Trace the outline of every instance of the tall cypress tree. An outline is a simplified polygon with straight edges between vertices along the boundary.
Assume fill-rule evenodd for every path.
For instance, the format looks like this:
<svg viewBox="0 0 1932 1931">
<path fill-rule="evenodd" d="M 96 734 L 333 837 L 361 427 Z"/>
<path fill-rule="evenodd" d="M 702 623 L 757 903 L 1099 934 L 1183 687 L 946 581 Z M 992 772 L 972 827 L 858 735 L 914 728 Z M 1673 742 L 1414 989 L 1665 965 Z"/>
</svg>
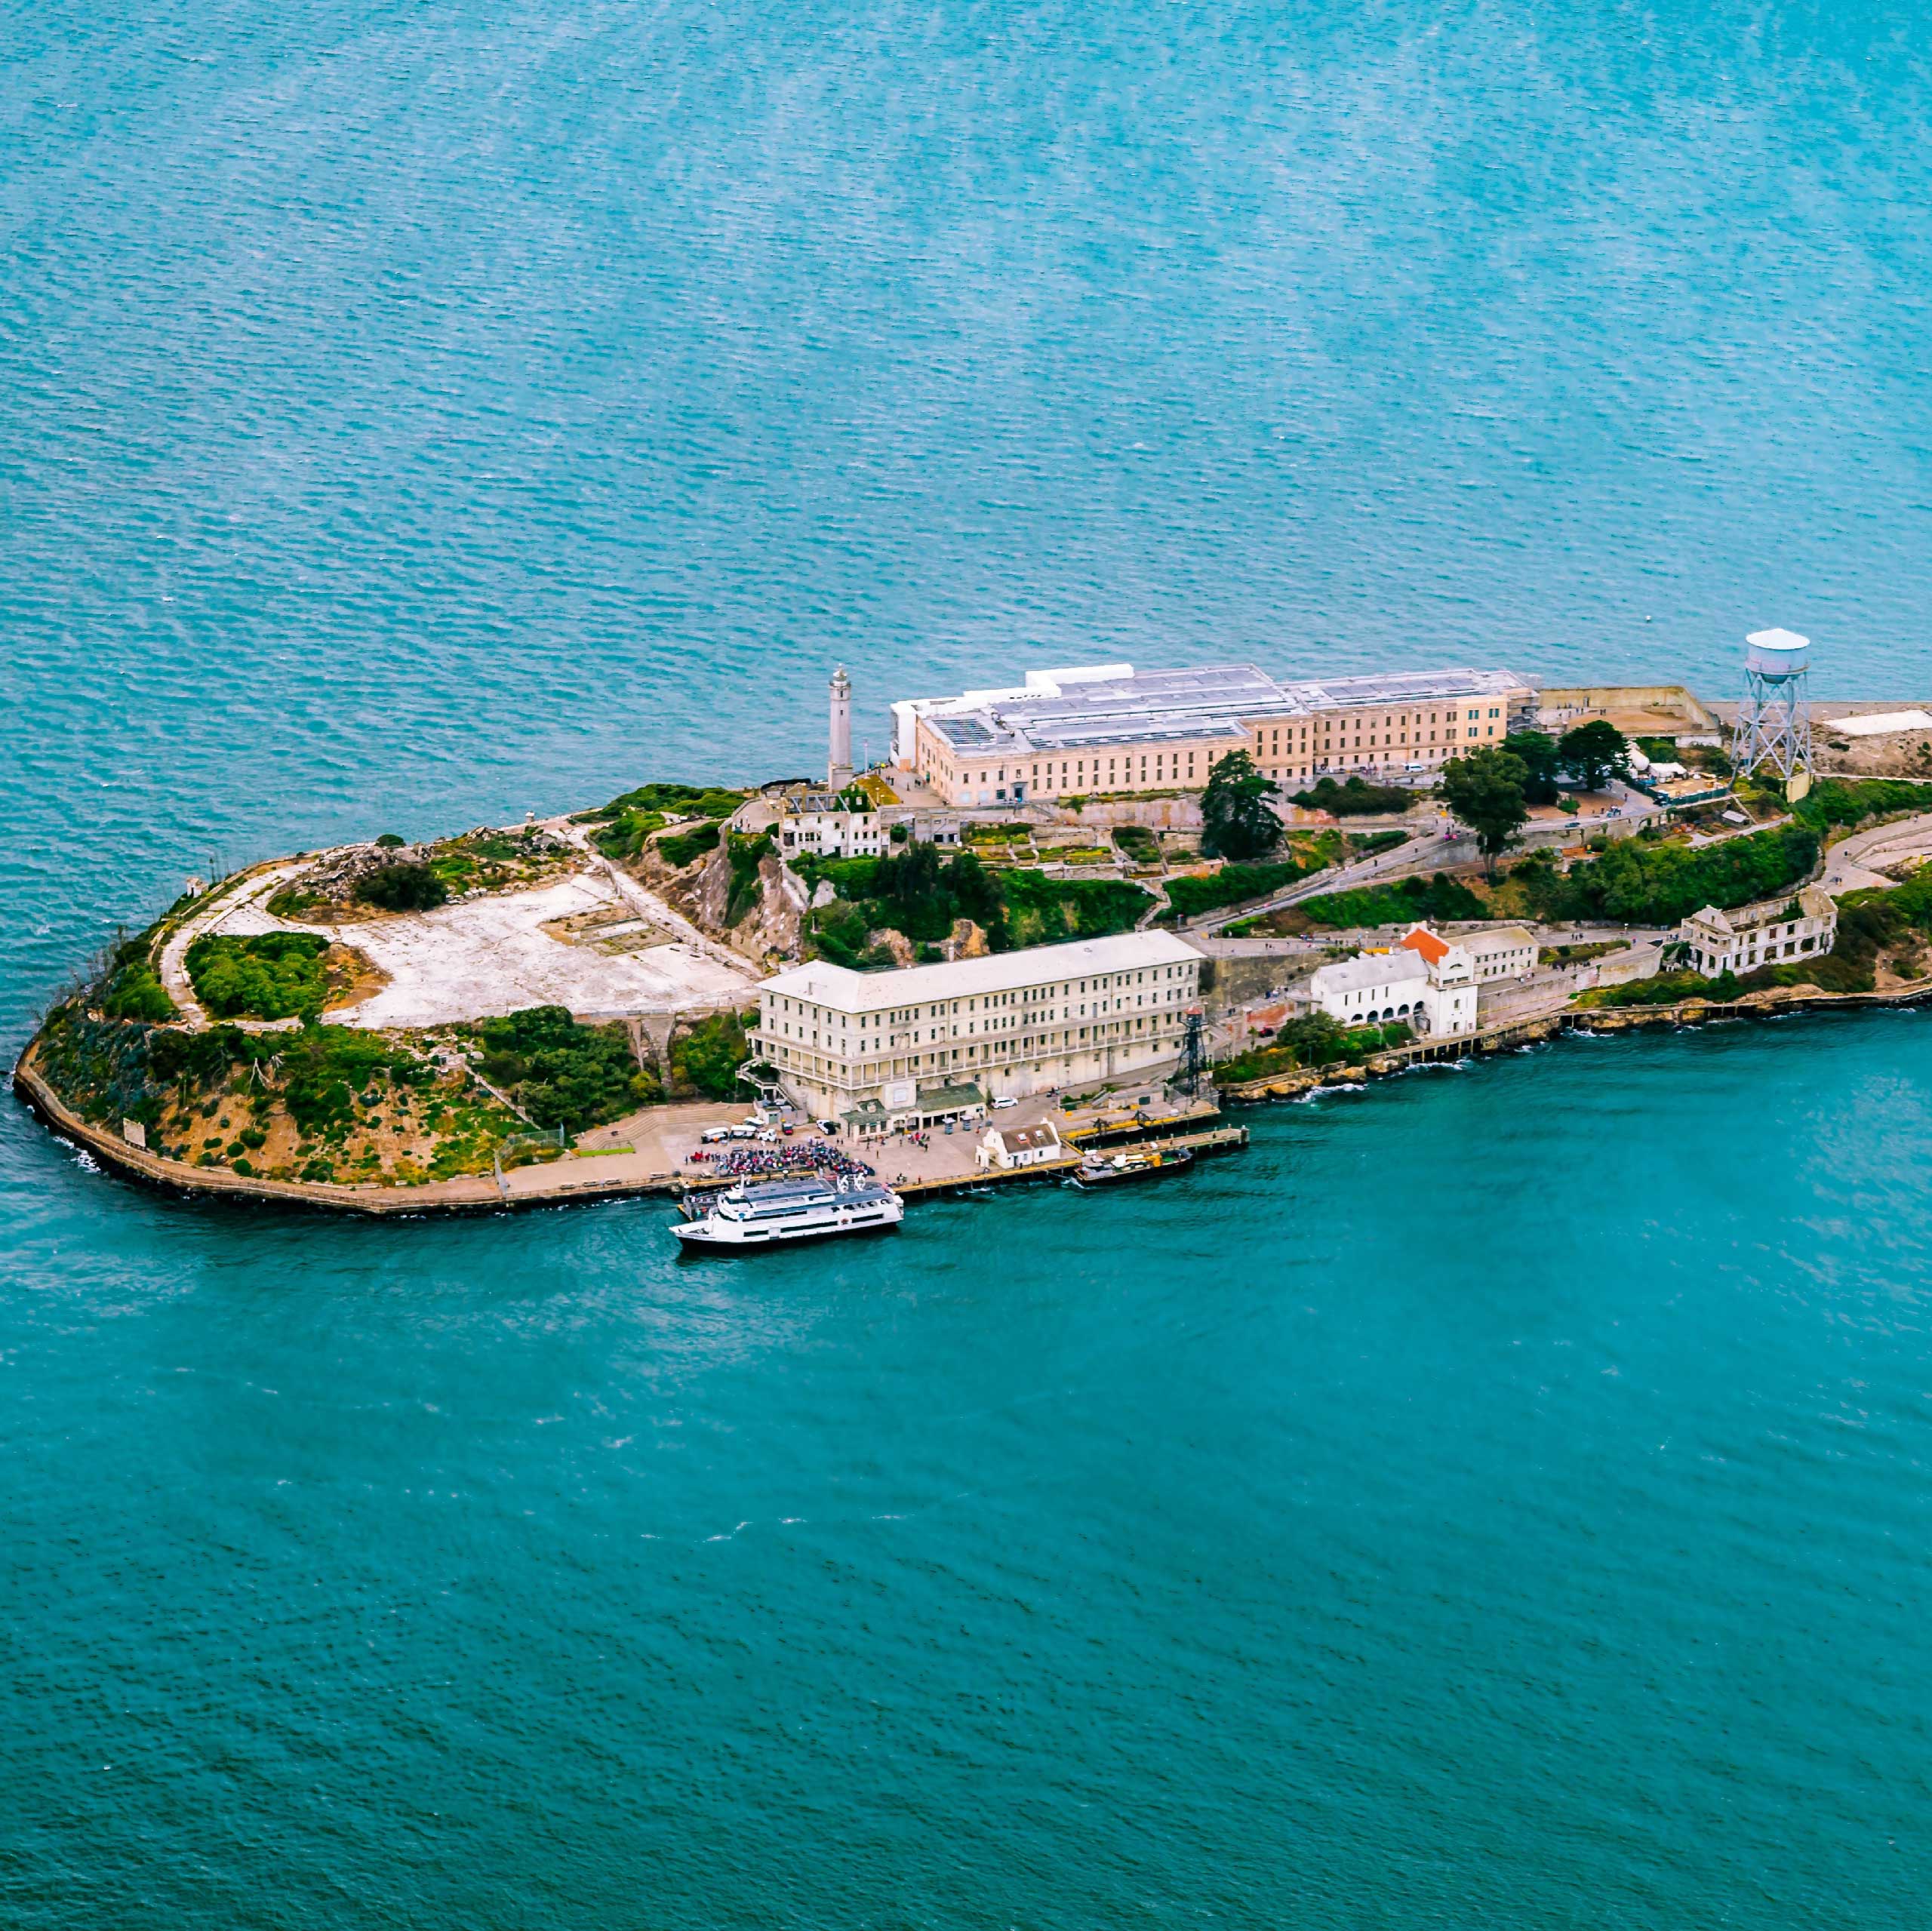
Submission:
<svg viewBox="0 0 1932 1931">
<path fill-rule="evenodd" d="M 1235 751 L 1221 757 L 1211 767 L 1202 798 L 1203 827 L 1201 847 L 1205 854 L 1236 860 L 1253 859 L 1272 850 L 1279 841 L 1283 827 L 1267 801 L 1278 794 L 1278 787 L 1259 772 L 1247 752 Z"/>
</svg>

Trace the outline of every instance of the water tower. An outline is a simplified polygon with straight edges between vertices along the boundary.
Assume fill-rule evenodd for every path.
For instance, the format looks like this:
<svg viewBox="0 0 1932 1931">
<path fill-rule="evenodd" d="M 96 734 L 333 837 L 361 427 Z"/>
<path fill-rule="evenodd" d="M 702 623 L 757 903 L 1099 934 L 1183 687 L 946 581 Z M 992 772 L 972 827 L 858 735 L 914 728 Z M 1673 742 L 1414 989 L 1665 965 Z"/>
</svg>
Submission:
<svg viewBox="0 0 1932 1931">
<path fill-rule="evenodd" d="M 1746 640 L 1746 689 L 1734 730 L 1732 752 L 1734 773 L 1742 777 L 1767 766 L 1786 783 L 1788 795 L 1795 798 L 1810 789 L 1813 772 L 1811 733 L 1807 689 L 1809 642 L 1807 638 L 1780 628 L 1750 633 Z"/>
</svg>

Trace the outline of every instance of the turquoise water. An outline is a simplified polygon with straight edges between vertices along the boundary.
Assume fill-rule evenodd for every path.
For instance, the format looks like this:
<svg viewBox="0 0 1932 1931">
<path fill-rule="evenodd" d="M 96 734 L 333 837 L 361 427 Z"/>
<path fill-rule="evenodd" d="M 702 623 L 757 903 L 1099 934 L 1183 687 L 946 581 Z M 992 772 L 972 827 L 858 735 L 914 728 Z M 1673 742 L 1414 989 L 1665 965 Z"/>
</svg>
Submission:
<svg viewBox="0 0 1932 1931">
<path fill-rule="evenodd" d="M 1561 1047 L 1259 1115 L 1253 1152 L 1123 1201 L 1052 1192 L 920 1210 L 895 1241 L 728 1265 L 680 1263 L 648 1204 L 399 1228 L 179 1204 L 95 1175 L 11 1107 L 0 1115 L 0 1922 L 14 1925 L 1914 1925 L 1928 1869 L 1927 1019 L 1907 1014 Z M 1689 675 L 1721 691 L 1743 629 L 1778 621 L 1814 635 L 1827 690 L 1928 696 L 1924 29 L 1906 7 L 1109 8 L 216 5 L 14 9 L 0 82 L 0 1041 L 8 1047 L 118 918 L 145 915 L 193 871 L 353 832 L 434 830 L 602 797 L 647 776 L 811 767 L 829 662 L 848 663 L 875 751 L 888 695 L 1093 655 L 1170 663 L 1238 650 L 1283 671 L 1497 658 L 1552 677 Z"/>
</svg>

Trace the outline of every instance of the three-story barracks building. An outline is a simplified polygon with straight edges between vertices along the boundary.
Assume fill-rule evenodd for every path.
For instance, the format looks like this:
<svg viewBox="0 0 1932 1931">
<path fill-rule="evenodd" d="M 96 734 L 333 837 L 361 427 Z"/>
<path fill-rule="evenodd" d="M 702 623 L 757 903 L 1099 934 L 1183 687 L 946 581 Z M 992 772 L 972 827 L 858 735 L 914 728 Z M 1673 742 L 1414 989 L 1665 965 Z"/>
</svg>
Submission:
<svg viewBox="0 0 1932 1931">
<path fill-rule="evenodd" d="M 762 984 L 752 1049 L 774 1069 L 789 1095 L 810 1113 L 880 1128 L 973 1112 L 987 1100 L 1121 1078 L 1143 1078 L 1180 1056 L 1188 1012 L 1198 996 L 1201 955 L 1171 933 L 1148 931 L 869 974 L 819 961 L 781 973 Z"/>
<path fill-rule="evenodd" d="M 1200 789 L 1217 758 L 1245 749 L 1266 776 L 1295 788 L 1327 776 L 1421 783 L 1449 758 L 1533 722 L 1537 687 L 1508 671 L 1461 668 L 1281 684 L 1249 663 L 1143 671 L 1119 665 L 1028 672 L 1024 685 L 894 704 L 894 761 L 955 807 L 984 806 L 1102 794 Z"/>
</svg>

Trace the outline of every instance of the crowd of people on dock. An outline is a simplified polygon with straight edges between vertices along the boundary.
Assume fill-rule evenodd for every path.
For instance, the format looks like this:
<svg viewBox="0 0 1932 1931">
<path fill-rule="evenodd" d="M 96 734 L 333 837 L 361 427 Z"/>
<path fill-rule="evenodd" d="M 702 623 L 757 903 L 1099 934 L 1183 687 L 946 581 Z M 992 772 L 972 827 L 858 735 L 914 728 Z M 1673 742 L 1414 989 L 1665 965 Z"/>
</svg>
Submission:
<svg viewBox="0 0 1932 1931">
<path fill-rule="evenodd" d="M 779 1147 L 737 1148 L 710 1158 L 708 1170 L 720 1176 L 732 1178 L 774 1178 L 814 1171 L 832 1178 L 874 1178 L 875 1170 L 866 1163 L 826 1142 L 814 1139 L 788 1142 Z"/>
</svg>

